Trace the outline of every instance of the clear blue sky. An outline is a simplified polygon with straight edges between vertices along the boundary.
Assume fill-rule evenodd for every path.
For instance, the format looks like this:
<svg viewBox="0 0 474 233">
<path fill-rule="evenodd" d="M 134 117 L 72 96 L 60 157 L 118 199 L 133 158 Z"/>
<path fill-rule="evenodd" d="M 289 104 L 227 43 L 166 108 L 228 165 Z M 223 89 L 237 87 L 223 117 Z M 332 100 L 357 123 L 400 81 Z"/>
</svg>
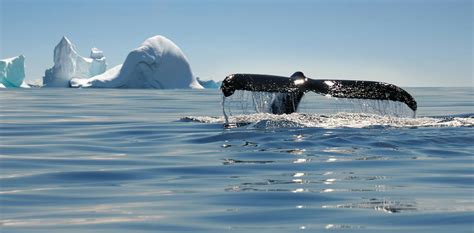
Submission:
<svg viewBox="0 0 474 233">
<path fill-rule="evenodd" d="M 22 54 L 26 56 L 27 76 L 29 80 L 41 79 L 45 70 L 53 65 L 53 49 L 64 34 L 76 45 L 81 55 L 88 56 L 91 47 L 97 47 L 104 51 L 110 67 L 122 63 L 129 51 L 139 46 L 146 38 L 160 34 L 172 39 L 187 55 L 195 75 L 209 79 L 220 80 L 230 73 L 247 72 L 289 75 L 300 69 L 310 78 L 361 79 L 383 81 L 403 86 L 473 86 L 473 1 L 469 0 L 311 0 L 306 1 L 288 0 L 171 0 L 167 1 L 153 0 L 0 0 L 1 15 L 0 24 L 1 42 L 0 57 L 5 58 Z"/>
</svg>

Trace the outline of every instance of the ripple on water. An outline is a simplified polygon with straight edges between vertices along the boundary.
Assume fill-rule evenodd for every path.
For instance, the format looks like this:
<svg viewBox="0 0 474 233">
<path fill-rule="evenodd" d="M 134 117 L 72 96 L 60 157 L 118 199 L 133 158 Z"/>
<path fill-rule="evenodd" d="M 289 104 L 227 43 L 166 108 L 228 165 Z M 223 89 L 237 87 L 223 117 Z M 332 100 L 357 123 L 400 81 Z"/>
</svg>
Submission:
<svg viewBox="0 0 474 233">
<path fill-rule="evenodd" d="M 0 90 L 1 98 L 11 100 L 3 102 L 0 120 L 0 207 L 2 232 L 193 232 L 292 232 L 302 230 L 312 231 L 383 232 L 471 232 L 474 207 L 472 196 L 473 121 L 472 114 L 438 117 L 403 118 L 379 116 L 365 113 L 326 113 L 322 110 L 335 107 L 321 101 L 310 101 L 304 106 L 316 111 L 286 115 L 254 114 L 230 116 L 230 122 L 239 127 L 225 128 L 219 92 L 203 90 L 170 91 L 160 90 L 137 90 L 40 89 L 34 90 Z M 446 91 L 416 89 L 412 90 L 420 101 L 420 112 L 426 116 L 428 111 L 445 114 L 469 112 L 472 107 L 466 100 L 473 96 L 470 89 L 461 92 L 457 89 L 440 99 L 439 94 Z"/>
</svg>

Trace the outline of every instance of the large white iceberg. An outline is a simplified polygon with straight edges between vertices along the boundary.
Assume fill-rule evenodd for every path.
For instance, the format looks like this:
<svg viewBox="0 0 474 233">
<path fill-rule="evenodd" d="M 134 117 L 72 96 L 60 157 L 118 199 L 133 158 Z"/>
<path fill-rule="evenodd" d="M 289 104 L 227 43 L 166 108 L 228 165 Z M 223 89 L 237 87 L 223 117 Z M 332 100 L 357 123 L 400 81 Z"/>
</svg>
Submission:
<svg viewBox="0 0 474 233">
<path fill-rule="evenodd" d="M 0 88 L 21 87 L 26 88 L 30 87 L 24 82 L 25 75 L 24 62 L 25 59 L 23 55 L 6 59 L 0 60 Z"/>
<path fill-rule="evenodd" d="M 154 36 L 144 41 L 140 47 L 130 52 L 127 57 L 124 63 L 111 69 L 100 75 L 87 79 L 73 78 L 70 83 L 72 87 L 119 88 L 146 88 L 167 89 L 196 88 L 201 89 L 203 88 L 197 81 L 193 75 L 188 61 L 186 57 L 179 47 L 170 40 L 163 36 Z"/>
<path fill-rule="evenodd" d="M 107 64 L 106 63 L 106 59 L 103 55 L 102 51 L 96 48 L 91 48 L 91 53 L 89 58 L 83 57 L 78 54 L 74 45 L 64 36 L 54 50 L 54 66 L 51 68 L 45 71 L 45 75 L 43 78 L 43 86 L 48 87 L 69 87 L 69 83 L 72 78 L 85 79 L 92 77 L 105 72 Z"/>
</svg>

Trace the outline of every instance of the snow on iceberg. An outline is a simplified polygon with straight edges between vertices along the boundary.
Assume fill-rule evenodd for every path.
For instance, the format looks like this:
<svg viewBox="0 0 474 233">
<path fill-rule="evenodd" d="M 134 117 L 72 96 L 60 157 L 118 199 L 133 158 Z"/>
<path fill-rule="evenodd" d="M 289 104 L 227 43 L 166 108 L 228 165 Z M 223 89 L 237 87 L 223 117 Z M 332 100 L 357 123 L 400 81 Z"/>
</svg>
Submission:
<svg viewBox="0 0 474 233">
<path fill-rule="evenodd" d="M 86 79 L 105 72 L 107 64 L 106 63 L 106 59 L 103 55 L 103 52 L 96 48 L 91 48 L 91 53 L 89 58 L 78 55 L 76 48 L 67 37 L 63 37 L 54 50 L 54 66 L 51 68 L 45 71 L 45 75 L 43 78 L 43 86 L 48 87 L 69 87 L 69 83 L 72 78 Z"/>
<path fill-rule="evenodd" d="M 193 75 L 188 61 L 186 57 L 179 47 L 170 40 L 163 36 L 158 35 L 145 40 L 140 47 L 130 52 L 122 65 L 117 66 L 100 75 L 87 79 L 81 79 L 75 78 L 71 80 L 70 85 L 74 87 L 111 88 L 150 88 L 163 89 L 194 88 L 201 89 L 203 88 L 197 81 Z"/>
<path fill-rule="evenodd" d="M 24 82 L 25 75 L 24 62 L 25 59 L 23 55 L 6 59 L 0 60 L 0 88 L 21 87 L 26 88 L 30 87 Z"/>
<path fill-rule="evenodd" d="M 219 89 L 220 87 L 219 83 L 218 83 L 213 80 L 203 80 L 198 77 L 197 80 L 201 86 L 202 86 L 207 89 Z"/>
</svg>

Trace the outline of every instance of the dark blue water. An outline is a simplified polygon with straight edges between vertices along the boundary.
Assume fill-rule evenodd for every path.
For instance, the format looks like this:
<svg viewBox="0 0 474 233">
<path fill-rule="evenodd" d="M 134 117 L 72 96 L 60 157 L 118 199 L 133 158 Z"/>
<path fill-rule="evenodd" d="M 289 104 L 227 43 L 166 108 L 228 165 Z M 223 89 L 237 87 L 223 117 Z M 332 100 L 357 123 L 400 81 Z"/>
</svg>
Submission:
<svg viewBox="0 0 474 233">
<path fill-rule="evenodd" d="M 474 105 L 472 88 L 410 88 L 409 92 L 418 100 L 419 108 L 417 119 L 380 116 L 363 113 L 338 113 L 341 109 L 331 100 L 311 95 L 304 100 L 299 114 L 276 117 L 263 114 L 233 115 L 230 120 L 246 122 L 245 126 L 227 129 L 223 127 L 221 96 L 217 90 L 129 90 L 59 89 L 1 90 L 0 146 L 0 232 L 293 232 L 298 231 L 325 232 L 473 232 L 474 210 L 474 127 Z"/>
</svg>

